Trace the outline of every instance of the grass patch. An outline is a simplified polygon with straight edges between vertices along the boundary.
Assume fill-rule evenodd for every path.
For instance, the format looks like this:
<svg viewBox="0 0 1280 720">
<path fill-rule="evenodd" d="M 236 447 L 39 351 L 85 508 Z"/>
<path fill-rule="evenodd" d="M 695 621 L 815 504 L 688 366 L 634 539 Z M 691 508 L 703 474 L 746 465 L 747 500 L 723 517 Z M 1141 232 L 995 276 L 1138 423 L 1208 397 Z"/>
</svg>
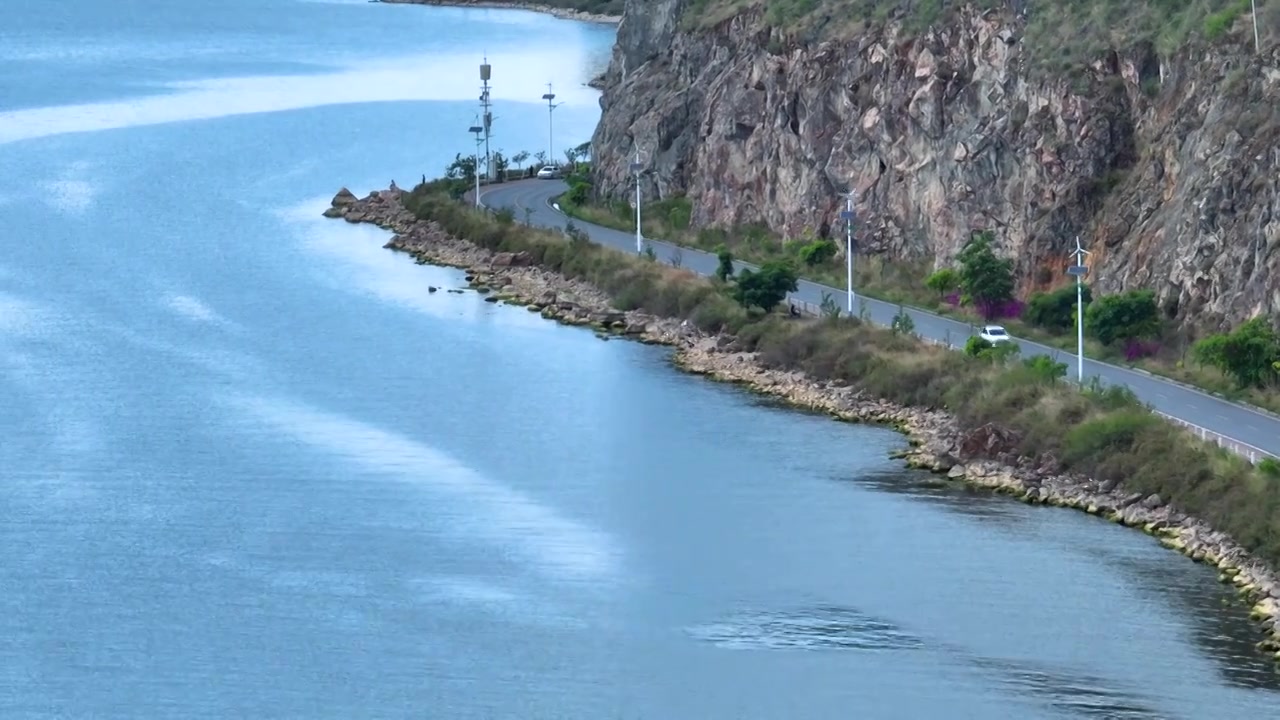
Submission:
<svg viewBox="0 0 1280 720">
<path fill-rule="evenodd" d="M 731 333 L 768 366 L 803 371 L 814 378 L 837 381 L 903 405 L 947 410 L 969 427 L 994 422 L 1015 432 L 1018 452 L 1031 457 L 1057 457 L 1066 468 L 1102 480 L 1118 480 L 1133 492 L 1156 493 L 1229 533 L 1245 547 L 1273 565 L 1280 565 L 1280 482 L 1272 465 L 1256 468 L 1159 419 L 1121 387 L 1081 392 L 1017 361 L 1004 365 L 927 345 L 907 333 L 895 333 L 853 319 L 800 320 L 773 314 L 749 315 L 730 300 L 724 283 L 552 231 L 535 229 L 464 206 L 443 193 L 438 185 L 425 185 L 405 195 L 405 206 L 420 218 L 435 221 L 447 231 L 495 251 L 527 251 L 541 267 L 592 282 L 611 295 L 619 310 L 641 309 L 657 315 L 687 319 L 706 330 Z"/>
</svg>

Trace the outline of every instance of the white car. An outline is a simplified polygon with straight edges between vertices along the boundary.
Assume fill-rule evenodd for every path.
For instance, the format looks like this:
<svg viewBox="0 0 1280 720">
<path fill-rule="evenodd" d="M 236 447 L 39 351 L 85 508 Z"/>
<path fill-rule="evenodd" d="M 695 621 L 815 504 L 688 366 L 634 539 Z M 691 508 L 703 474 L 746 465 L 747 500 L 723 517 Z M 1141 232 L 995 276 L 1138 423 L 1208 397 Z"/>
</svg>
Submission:
<svg viewBox="0 0 1280 720">
<path fill-rule="evenodd" d="M 554 179 L 558 177 L 559 172 L 557 167 L 553 166 L 545 166 L 537 171 L 536 177 L 539 179 Z"/>
<path fill-rule="evenodd" d="M 980 338 L 992 344 L 998 344 L 1012 341 L 1011 337 L 1007 332 L 1004 327 L 997 325 L 988 325 L 983 327 L 979 334 Z"/>
</svg>

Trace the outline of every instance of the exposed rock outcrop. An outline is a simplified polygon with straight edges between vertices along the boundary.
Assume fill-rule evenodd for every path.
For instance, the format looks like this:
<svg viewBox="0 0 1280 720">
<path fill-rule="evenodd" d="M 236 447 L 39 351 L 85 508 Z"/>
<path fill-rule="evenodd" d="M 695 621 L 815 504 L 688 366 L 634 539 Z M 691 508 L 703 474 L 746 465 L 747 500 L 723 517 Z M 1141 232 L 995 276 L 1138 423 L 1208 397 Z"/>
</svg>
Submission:
<svg viewBox="0 0 1280 720">
<path fill-rule="evenodd" d="M 604 90 L 603 117 L 593 140 L 596 185 L 605 195 L 624 196 L 634 184 L 629 165 L 638 143 L 651 169 L 642 186 L 650 197 L 687 196 L 697 225 L 763 224 L 795 237 L 807 226 L 826 236 L 842 202 L 837 193 L 852 187 L 858 191 L 859 252 L 949 262 L 974 228 L 993 229 L 1002 252 L 1015 259 L 1024 291 L 1062 281 L 1068 248 L 1079 234 L 1094 251 L 1092 279 L 1103 292 L 1150 287 L 1167 313 L 1184 324 L 1213 328 L 1261 313 L 1280 313 L 1280 47 L 1252 54 L 1252 35 L 1162 58 L 1148 45 L 1099 52 L 1093 65 L 1074 77 L 1032 71 L 1022 39 L 1026 21 L 1008 13 L 965 8 L 955 21 L 914 37 L 893 23 L 840 41 L 796 44 L 770 28 L 758 10 L 739 12 L 712 27 L 684 31 L 678 21 L 689 0 L 628 0 Z"/>
<path fill-rule="evenodd" d="M 379 191 L 340 208 L 347 221 L 373 223 L 395 234 L 385 247 L 409 253 L 419 262 L 463 268 L 467 282 L 474 288 L 495 289 L 485 300 L 525 306 L 551 320 L 594 328 L 602 337 L 619 336 L 675 347 L 675 364 L 688 371 L 744 386 L 847 421 L 890 424 L 909 436 L 910 448 L 900 454 L 910 465 L 1034 503 L 1076 508 L 1154 534 L 1168 547 L 1221 569 L 1221 581 L 1234 583 L 1254 603 L 1252 618 L 1262 624 L 1268 636 L 1258 647 L 1280 661 L 1280 577 L 1226 535 L 1185 514 L 1158 496 L 1129 493 L 1118 483 L 1099 483 L 1087 477 L 1063 472 L 1057 459 L 1047 454 L 1036 459 L 1014 455 L 1019 439 L 1012 431 L 993 424 L 965 429 L 945 412 L 904 407 L 868 396 L 838 383 L 816 380 L 802 373 L 768 369 L 753 353 L 743 352 L 734 336 L 709 336 L 684 321 L 613 309 L 606 294 L 590 284 L 522 263 L 521 253 L 494 253 L 445 232 L 437 224 L 416 219 L 401 203 L 402 190 Z"/>
</svg>

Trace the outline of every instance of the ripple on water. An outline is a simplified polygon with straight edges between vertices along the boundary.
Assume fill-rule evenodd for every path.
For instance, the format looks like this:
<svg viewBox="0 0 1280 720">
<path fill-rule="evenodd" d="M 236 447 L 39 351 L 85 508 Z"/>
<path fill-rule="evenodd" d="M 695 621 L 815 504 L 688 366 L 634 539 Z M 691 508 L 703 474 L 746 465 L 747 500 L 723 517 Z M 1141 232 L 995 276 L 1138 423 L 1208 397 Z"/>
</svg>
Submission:
<svg viewBox="0 0 1280 720">
<path fill-rule="evenodd" d="M 1155 708 L 1151 700 L 1136 693 L 1116 687 L 1114 682 L 1102 677 L 1059 668 L 1037 667 L 1024 661 L 1011 661 L 987 658 L 970 658 L 969 663 L 992 676 L 1002 685 L 1017 695 L 1027 696 L 1042 705 L 1065 714 L 1070 717 L 1115 720 L 1173 720 L 1174 716 Z"/>
<path fill-rule="evenodd" d="M 819 606 L 811 608 L 785 611 L 760 611 L 735 614 L 722 621 L 693 627 L 686 630 L 693 638 L 729 649 L 808 650 L 848 649 L 872 651 L 920 649 L 924 642 L 890 622 L 872 617 L 855 609 L 830 606 Z"/>
</svg>

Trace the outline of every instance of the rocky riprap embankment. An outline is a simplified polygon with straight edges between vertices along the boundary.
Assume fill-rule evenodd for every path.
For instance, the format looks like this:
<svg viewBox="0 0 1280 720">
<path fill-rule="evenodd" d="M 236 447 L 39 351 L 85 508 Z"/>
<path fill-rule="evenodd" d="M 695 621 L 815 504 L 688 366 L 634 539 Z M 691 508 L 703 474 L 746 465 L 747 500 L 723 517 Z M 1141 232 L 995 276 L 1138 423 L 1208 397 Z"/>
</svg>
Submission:
<svg viewBox="0 0 1280 720">
<path fill-rule="evenodd" d="M 373 223 L 395 234 L 385 247 L 410 253 L 420 262 L 465 269 L 467 281 L 490 301 L 524 305 L 550 319 L 592 327 L 603 336 L 616 335 L 675 347 L 675 363 L 684 370 L 744 386 L 847 421 L 890 424 L 908 436 L 911 446 L 900 454 L 908 464 L 1033 503 L 1075 508 L 1142 530 L 1159 538 L 1162 544 L 1221 569 L 1221 580 L 1235 584 L 1254 604 L 1252 616 L 1263 624 L 1268 637 L 1259 646 L 1280 660 L 1280 578 L 1226 535 L 1181 512 L 1158 496 L 1130 493 L 1121 485 L 1062 472 L 1052 457 L 1035 461 L 1015 454 L 1017 439 L 1009 430 L 993 425 L 964 429 L 947 413 L 898 406 L 833 382 L 813 380 L 802 373 L 765 368 L 754 353 L 740 351 L 733 336 L 705 334 L 683 321 L 612 309 L 608 296 L 593 286 L 530 265 L 530 258 L 522 253 L 495 253 L 444 232 L 436 223 L 418 220 L 402 206 L 400 190 L 393 186 L 360 199 L 345 188 L 336 195 L 324 215 L 354 223 Z"/>
</svg>

